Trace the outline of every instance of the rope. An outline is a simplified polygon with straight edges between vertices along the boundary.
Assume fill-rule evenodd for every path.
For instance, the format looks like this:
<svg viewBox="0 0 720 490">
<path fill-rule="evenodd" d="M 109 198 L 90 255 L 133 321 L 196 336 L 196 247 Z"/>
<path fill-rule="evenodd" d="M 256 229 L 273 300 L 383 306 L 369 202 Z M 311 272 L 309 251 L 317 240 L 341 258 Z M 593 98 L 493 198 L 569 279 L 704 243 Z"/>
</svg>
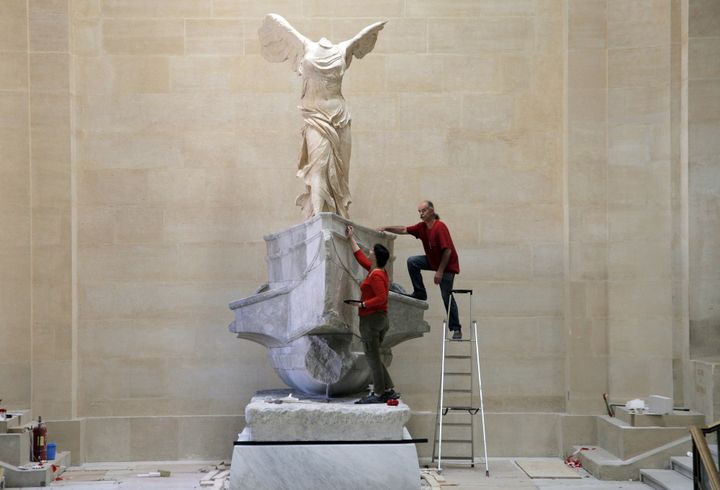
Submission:
<svg viewBox="0 0 720 490">
<path fill-rule="evenodd" d="M 274 281 L 273 280 L 273 284 L 278 284 L 294 283 L 296 284 L 289 289 L 291 290 L 295 288 L 307 277 L 310 272 L 319 266 L 318 259 L 320 255 L 320 252 L 323 247 L 323 240 L 318 240 L 318 245 L 317 249 L 313 258 L 308 265 L 299 278 Z M 320 231 L 305 241 L 310 241 L 322 235 L 322 231 Z"/>
<path fill-rule="evenodd" d="M 290 288 L 290 290 L 294 289 L 315 269 L 321 265 L 319 261 L 320 253 L 323 248 L 324 240 L 320 239 L 314 256 L 302 274 L 297 278 L 273 281 L 273 284 L 294 284 Z M 335 243 L 335 234 L 330 231 L 330 240 L 334 252 L 333 256 L 326 258 L 326 261 L 331 261 L 335 263 L 359 286 L 363 279 L 357 279 L 349 267 L 344 263 Z M 310 241 L 325 234 L 322 230 L 305 241 Z"/>
<path fill-rule="evenodd" d="M 351 270 L 343 262 L 339 252 L 335 243 L 335 238 L 333 233 L 331 231 L 331 240 L 335 254 L 337 258 L 337 262 L 340 266 L 342 270 L 344 270 L 357 285 L 359 285 L 362 283 L 362 279 L 357 279 L 353 274 Z"/>
</svg>

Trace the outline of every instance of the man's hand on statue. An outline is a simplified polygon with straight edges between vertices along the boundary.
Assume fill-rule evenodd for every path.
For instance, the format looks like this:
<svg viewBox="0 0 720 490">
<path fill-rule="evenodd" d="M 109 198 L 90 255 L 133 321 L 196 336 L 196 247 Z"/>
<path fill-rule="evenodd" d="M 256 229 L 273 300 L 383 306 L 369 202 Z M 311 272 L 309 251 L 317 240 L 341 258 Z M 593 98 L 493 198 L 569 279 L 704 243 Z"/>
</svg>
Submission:
<svg viewBox="0 0 720 490">
<path fill-rule="evenodd" d="M 434 282 L 437 286 L 438 285 L 441 283 L 443 276 L 443 272 L 441 271 L 436 271 L 434 277 Z"/>
<path fill-rule="evenodd" d="M 352 239 L 353 237 L 353 228 L 351 225 L 347 225 L 346 228 L 346 237 Z"/>
</svg>

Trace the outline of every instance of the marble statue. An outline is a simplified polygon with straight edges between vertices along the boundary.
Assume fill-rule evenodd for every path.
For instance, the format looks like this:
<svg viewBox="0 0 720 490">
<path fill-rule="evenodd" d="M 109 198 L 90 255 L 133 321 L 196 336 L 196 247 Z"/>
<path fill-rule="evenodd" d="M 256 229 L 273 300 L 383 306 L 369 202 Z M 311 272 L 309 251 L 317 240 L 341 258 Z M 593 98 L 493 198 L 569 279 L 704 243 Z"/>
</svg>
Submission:
<svg viewBox="0 0 720 490">
<path fill-rule="evenodd" d="M 324 37 L 317 42 L 311 41 L 296 30 L 282 16 L 268 13 L 258 31 L 263 57 L 271 62 L 282 62 L 289 60 L 292 68 L 302 78 L 301 109 L 304 121 L 302 133 L 302 146 L 297 175 L 304 181 L 307 190 L 296 199 L 296 204 L 301 207 L 307 220 L 320 212 L 332 212 L 349 219 L 349 206 L 351 202 L 349 187 L 349 163 L 351 155 L 351 118 L 341 91 L 343 75 L 350 65 L 353 57 L 361 58 L 373 50 L 379 32 L 387 21 L 378 22 L 366 27 L 351 39 L 335 44 Z"/>
</svg>

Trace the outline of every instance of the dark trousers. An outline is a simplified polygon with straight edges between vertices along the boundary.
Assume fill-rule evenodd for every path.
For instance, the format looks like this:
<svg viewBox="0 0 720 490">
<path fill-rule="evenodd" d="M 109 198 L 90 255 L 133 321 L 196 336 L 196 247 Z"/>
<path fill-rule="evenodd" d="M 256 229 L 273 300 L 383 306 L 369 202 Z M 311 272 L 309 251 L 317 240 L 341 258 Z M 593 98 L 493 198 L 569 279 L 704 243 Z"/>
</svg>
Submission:
<svg viewBox="0 0 720 490">
<path fill-rule="evenodd" d="M 389 328 L 389 324 L 387 313 L 381 311 L 359 318 L 359 328 L 366 358 L 368 364 L 371 369 L 373 381 L 373 392 L 378 395 L 394 387 L 391 377 L 381 360 L 379 350 L 383 340 Z"/>
<path fill-rule="evenodd" d="M 431 270 L 426 255 L 420 256 L 412 256 L 408 258 L 407 263 L 409 275 L 413 286 L 413 291 L 412 296 L 423 300 L 427 300 L 427 293 L 423 281 L 421 273 L 422 270 Z M 447 312 L 448 304 L 450 300 L 450 294 L 453 288 L 455 274 L 450 272 L 445 272 L 440 283 L 441 294 L 445 307 L 445 312 Z M 462 329 L 458 317 L 458 312 L 456 303 L 453 299 L 450 309 L 450 315 L 448 328 L 452 331 Z"/>
</svg>

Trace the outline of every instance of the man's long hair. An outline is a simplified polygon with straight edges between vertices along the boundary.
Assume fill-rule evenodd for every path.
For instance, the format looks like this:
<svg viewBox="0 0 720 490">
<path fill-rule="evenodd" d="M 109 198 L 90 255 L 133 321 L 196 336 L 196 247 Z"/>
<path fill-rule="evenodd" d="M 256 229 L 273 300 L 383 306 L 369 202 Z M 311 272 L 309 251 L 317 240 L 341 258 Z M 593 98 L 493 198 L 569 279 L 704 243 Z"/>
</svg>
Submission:
<svg viewBox="0 0 720 490">
<path fill-rule="evenodd" d="M 435 212 L 434 208 L 434 204 L 429 200 L 428 200 L 423 201 L 427 204 L 428 208 L 432 209 L 435 219 L 440 219 L 440 216 Z"/>
</svg>

